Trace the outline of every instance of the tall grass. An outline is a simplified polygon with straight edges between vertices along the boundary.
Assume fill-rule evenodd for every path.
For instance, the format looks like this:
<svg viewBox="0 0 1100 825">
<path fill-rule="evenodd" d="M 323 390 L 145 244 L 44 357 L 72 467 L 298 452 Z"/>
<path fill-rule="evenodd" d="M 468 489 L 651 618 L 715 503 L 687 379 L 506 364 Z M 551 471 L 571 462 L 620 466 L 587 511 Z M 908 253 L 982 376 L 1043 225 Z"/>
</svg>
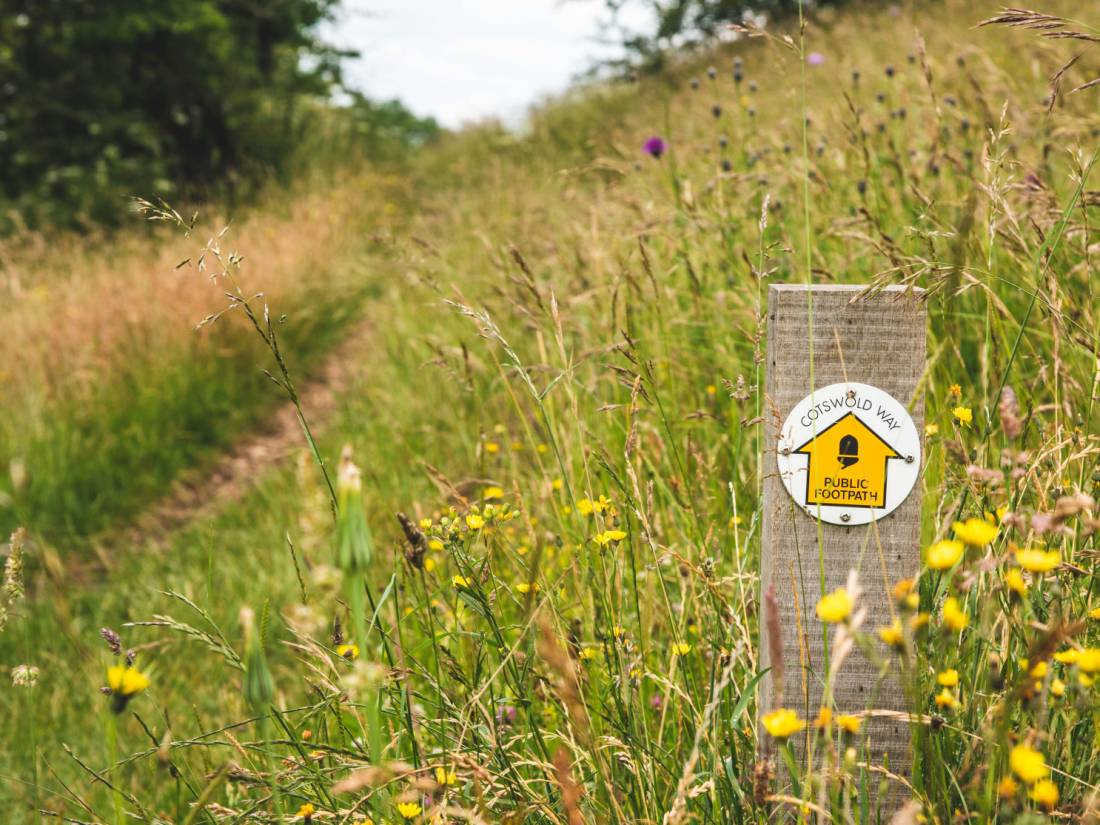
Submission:
<svg viewBox="0 0 1100 825">
<path fill-rule="evenodd" d="M 12 746 L 1 762 L 18 816 L 35 804 L 82 821 L 104 821 L 114 803 L 93 770 L 123 790 L 123 808 L 146 821 L 269 822 L 276 807 L 321 821 L 583 822 L 771 822 L 787 817 L 865 823 L 889 817 L 872 803 L 879 783 L 895 784 L 929 821 L 1027 821 L 1095 815 L 1096 595 L 1098 339 L 1090 166 L 1099 118 L 1087 90 L 1046 107 L 1046 76 L 1066 62 L 1062 44 L 1011 31 L 976 30 L 972 3 L 940 3 L 934 15 L 912 11 L 810 16 L 805 40 L 826 62 L 806 69 L 807 154 L 797 157 L 804 122 L 795 53 L 776 41 L 743 42 L 656 77 L 543 109 L 522 139 L 484 128 L 457 137 L 422 160 L 423 202 L 400 231 L 402 256 L 364 306 L 377 341 L 319 446 L 330 466 L 346 443 L 357 466 L 375 548 L 361 616 L 351 618 L 326 488 L 308 459 L 260 480 L 246 501 L 177 535 L 168 551 L 119 558 L 102 588 L 73 590 L 30 557 L 31 603 L 1 639 L 5 660 L 39 667 L 33 714 L 21 693 L 4 694 Z M 762 284 L 803 278 L 807 253 L 813 282 L 918 283 L 930 292 L 922 546 L 930 547 L 972 517 L 988 526 L 948 569 L 898 570 L 900 628 L 891 645 L 851 618 L 838 637 L 863 646 L 889 671 L 900 671 L 913 701 L 913 773 L 901 784 L 874 756 L 874 743 L 819 716 L 811 764 L 793 762 L 786 784 L 760 753 L 782 753 L 756 720 L 760 477 L 772 464 L 760 456 Z M 94 718 L 111 704 L 97 693 L 109 657 L 95 633 L 102 623 L 119 629 L 151 684 L 117 720 L 121 761 L 112 764 Z M 276 688 L 266 715 L 250 708 L 238 611 L 270 604 L 267 655 Z M 1035 751 L 1049 768 L 1059 800 L 1018 759 Z M 660 159 L 641 155 L 642 141 L 660 131 L 672 149 Z M 1050 571 L 1015 551 L 1040 548 L 1060 554 Z M 39 766 L 42 801 L 33 802 L 26 764 Z M 809 180 L 811 248 L 799 203 Z M 729 73 L 734 53 L 745 62 L 740 84 Z M 873 707 L 832 707 L 861 720 Z M 791 708 L 809 724 L 819 709 Z M 38 747 L 22 732 L 35 720 Z"/>
<path fill-rule="evenodd" d="M 53 249 L 43 238 L 15 241 L 5 260 L 2 361 L 6 366 L 0 430 L 0 462 L 11 471 L 0 476 L 0 528 L 24 524 L 53 541 L 82 543 L 140 511 L 165 492 L 182 471 L 208 460 L 241 433 L 256 425 L 280 394 L 260 370 L 263 348 L 239 313 L 230 313 L 223 323 L 195 332 L 202 317 L 224 307 L 223 284 L 178 264 L 196 252 L 197 243 L 164 233 L 135 233 L 135 237 L 63 238 Z M 364 262 L 365 249 L 375 249 L 371 267 L 385 267 L 386 234 L 403 202 L 402 183 L 366 173 L 342 185 L 308 193 L 277 194 L 264 212 L 231 226 L 226 219 L 206 219 L 195 230 L 213 235 L 230 226 L 218 239 L 227 257 L 234 249 L 246 250 L 244 286 L 290 309 L 278 324 L 287 355 L 305 377 L 354 320 L 371 281 Z"/>
</svg>

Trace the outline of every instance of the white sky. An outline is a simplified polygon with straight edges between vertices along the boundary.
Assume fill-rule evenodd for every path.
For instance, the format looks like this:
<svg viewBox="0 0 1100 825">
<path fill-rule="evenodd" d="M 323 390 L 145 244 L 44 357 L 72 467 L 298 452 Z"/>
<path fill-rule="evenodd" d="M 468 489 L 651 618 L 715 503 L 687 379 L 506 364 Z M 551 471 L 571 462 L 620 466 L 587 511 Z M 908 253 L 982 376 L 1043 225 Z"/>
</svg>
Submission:
<svg viewBox="0 0 1100 825">
<path fill-rule="evenodd" d="M 363 57 L 347 64 L 345 76 L 349 83 L 373 99 L 399 98 L 417 114 L 434 116 L 445 126 L 454 127 L 492 114 L 513 122 L 519 121 L 527 105 L 547 93 L 564 90 L 574 75 L 590 66 L 594 57 L 614 56 L 615 48 L 598 43 L 599 23 L 606 16 L 603 0 L 363 0 L 344 0 L 340 19 L 325 36 L 337 45 L 357 49 Z M 645 19 L 641 3 L 628 22 L 642 29 Z"/>
</svg>

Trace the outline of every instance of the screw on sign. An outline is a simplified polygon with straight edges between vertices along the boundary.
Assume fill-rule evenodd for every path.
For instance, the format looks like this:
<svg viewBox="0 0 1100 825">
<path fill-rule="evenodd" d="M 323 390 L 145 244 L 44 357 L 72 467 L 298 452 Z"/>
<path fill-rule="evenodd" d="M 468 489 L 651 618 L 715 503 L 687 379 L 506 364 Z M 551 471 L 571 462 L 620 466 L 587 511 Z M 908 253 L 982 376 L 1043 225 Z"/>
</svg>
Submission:
<svg viewBox="0 0 1100 825">
<path fill-rule="evenodd" d="M 920 439 L 915 426 L 904 405 L 881 389 L 855 382 L 833 384 L 814 391 L 793 408 L 780 431 L 778 457 L 780 476 L 785 487 L 802 509 L 828 523 L 849 525 L 869 523 L 890 513 L 901 504 L 913 488 L 919 473 Z"/>
</svg>

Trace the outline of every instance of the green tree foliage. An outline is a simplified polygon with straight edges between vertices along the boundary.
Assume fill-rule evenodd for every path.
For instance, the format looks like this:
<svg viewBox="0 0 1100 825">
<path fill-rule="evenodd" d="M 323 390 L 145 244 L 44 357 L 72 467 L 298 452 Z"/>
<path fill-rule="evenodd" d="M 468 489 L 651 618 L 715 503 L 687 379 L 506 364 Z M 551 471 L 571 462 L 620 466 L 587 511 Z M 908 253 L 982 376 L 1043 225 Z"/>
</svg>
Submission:
<svg viewBox="0 0 1100 825">
<path fill-rule="evenodd" d="M 654 69 L 662 64 L 662 56 L 669 47 L 707 40 L 714 37 L 730 24 L 744 21 L 747 15 L 766 15 L 770 20 L 798 14 L 800 4 L 806 9 L 826 5 L 836 5 L 840 0 L 603 0 L 611 15 L 610 29 L 617 30 L 633 61 Z M 652 34 L 629 32 L 617 25 L 620 11 L 627 6 L 650 6 L 655 24 Z"/>
<path fill-rule="evenodd" d="M 317 28 L 333 14 L 339 0 L 0 0 L 0 155 L 0 228 L 16 219 L 32 224 L 101 222 L 119 215 L 126 195 L 138 194 L 176 199 L 236 191 L 271 174 L 287 175 L 294 153 L 318 118 L 327 119 L 332 93 L 340 87 L 340 62 L 349 55 L 321 42 Z M 417 129 L 431 131 L 433 124 L 420 121 L 399 107 Z M 348 108 L 355 121 L 363 117 L 361 104 Z"/>
</svg>

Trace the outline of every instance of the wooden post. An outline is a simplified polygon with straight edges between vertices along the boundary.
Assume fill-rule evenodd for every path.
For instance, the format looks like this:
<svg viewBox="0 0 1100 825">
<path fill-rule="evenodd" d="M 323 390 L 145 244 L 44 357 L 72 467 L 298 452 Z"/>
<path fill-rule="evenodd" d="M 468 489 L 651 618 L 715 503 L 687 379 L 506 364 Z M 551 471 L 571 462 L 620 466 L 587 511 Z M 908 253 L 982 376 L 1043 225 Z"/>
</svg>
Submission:
<svg viewBox="0 0 1100 825">
<path fill-rule="evenodd" d="M 918 433 L 923 437 L 923 400 L 914 396 L 926 364 L 926 310 L 918 291 L 894 287 L 866 296 L 862 286 L 771 285 L 769 295 L 768 318 L 762 547 L 761 558 L 762 597 L 772 588 L 778 608 L 780 638 L 775 648 L 782 651 L 782 704 L 812 721 L 820 710 L 824 677 L 823 633 L 814 609 L 822 591 L 820 570 L 824 568 L 824 593 L 844 585 L 850 570 L 857 569 L 862 593 L 859 604 L 868 611 L 863 630 L 872 634 L 892 621 L 891 602 L 894 583 L 920 570 L 920 482 L 896 510 L 872 523 L 852 527 L 823 523 L 819 527 L 817 519 L 794 503 L 777 471 L 777 445 L 782 425 L 792 408 L 815 389 L 842 382 L 858 382 L 880 388 L 908 407 Z M 856 649 L 839 672 L 833 693 L 838 713 L 855 713 L 876 709 L 904 712 L 911 710 L 895 674 L 880 685 L 876 667 Z M 870 744 L 866 761 L 907 777 L 911 768 L 909 724 L 895 719 L 872 717 L 863 720 Z M 770 672 L 761 682 L 760 715 L 772 709 L 776 686 Z M 769 668 L 773 641 L 761 615 L 761 666 Z M 804 754 L 809 729 L 794 745 Z M 892 801 L 905 798 L 897 786 L 888 794 Z M 813 345 L 813 384 L 811 388 L 810 343 L 811 329 Z"/>
</svg>

